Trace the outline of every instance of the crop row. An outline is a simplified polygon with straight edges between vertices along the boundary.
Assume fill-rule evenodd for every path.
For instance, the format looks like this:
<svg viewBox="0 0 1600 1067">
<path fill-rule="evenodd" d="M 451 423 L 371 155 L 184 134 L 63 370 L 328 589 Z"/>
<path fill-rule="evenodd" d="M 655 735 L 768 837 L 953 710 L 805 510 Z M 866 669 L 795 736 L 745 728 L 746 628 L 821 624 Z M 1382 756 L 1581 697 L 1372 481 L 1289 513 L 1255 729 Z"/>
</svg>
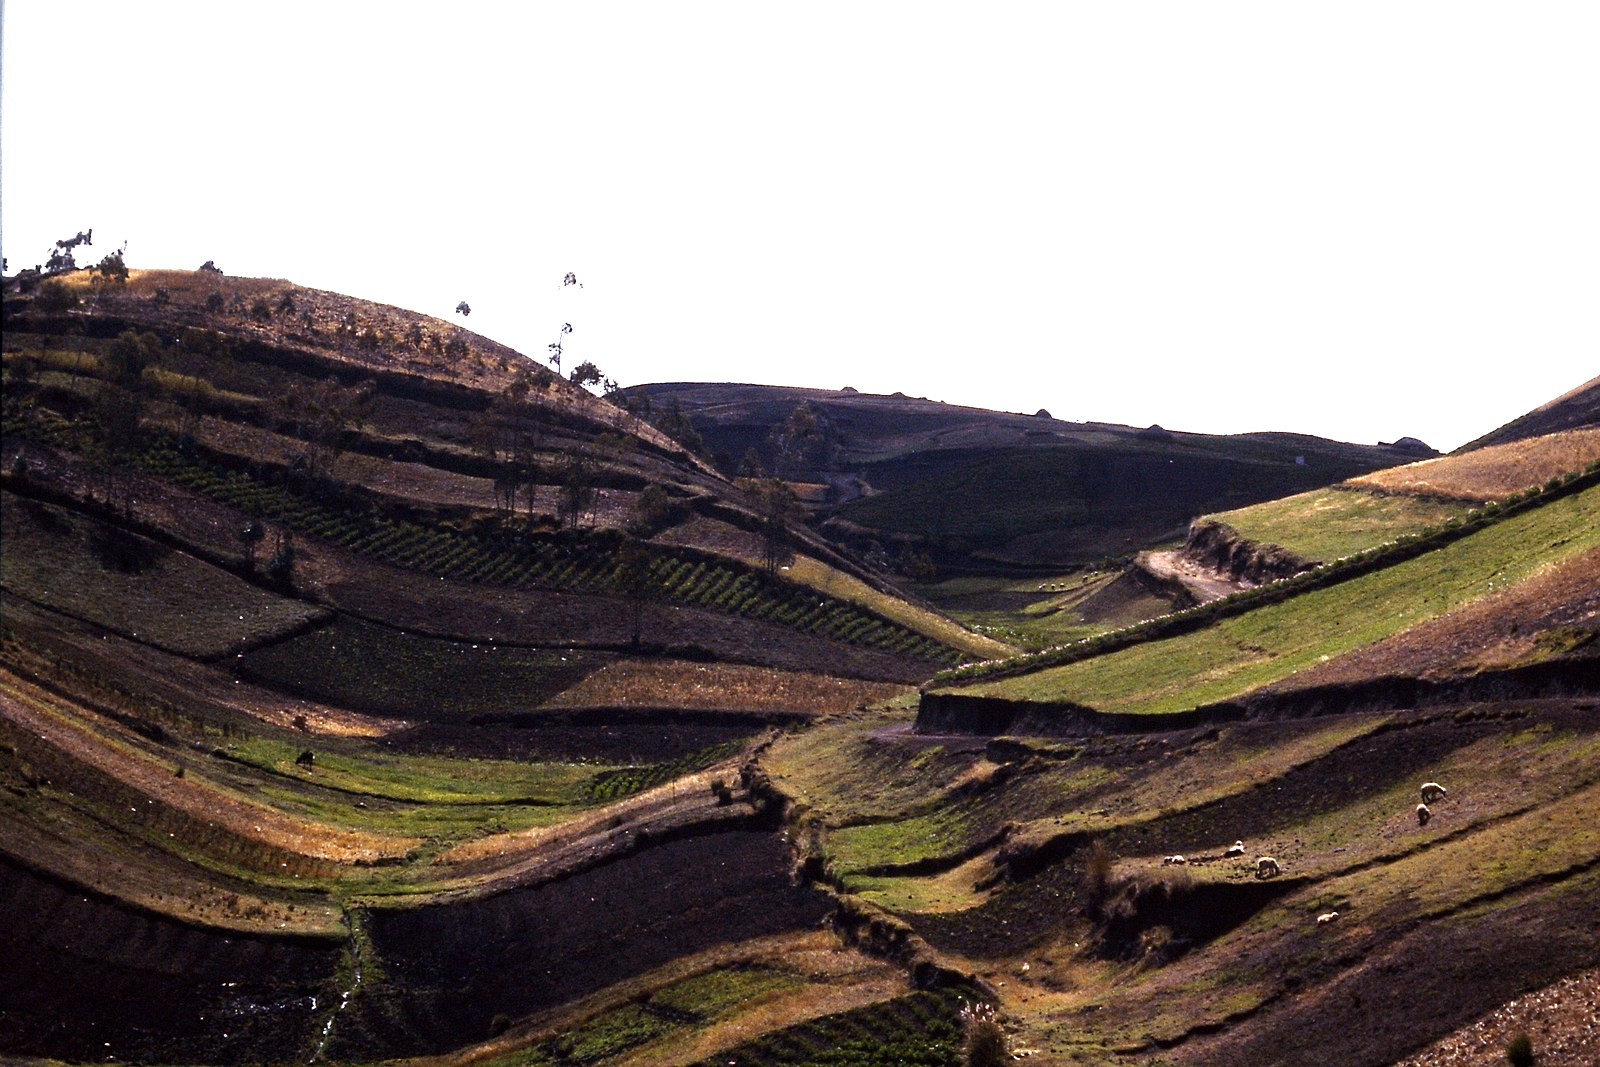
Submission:
<svg viewBox="0 0 1600 1067">
<path fill-rule="evenodd" d="M 732 741 L 702 749 L 682 756 L 675 760 L 644 766 L 623 768 L 599 773 L 588 784 L 586 791 L 588 799 L 605 802 L 612 801 L 659 786 L 700 770 L 732 755 L 739 750 L 742 741 Z"/>
<path fill-rule="evenodd" d="M 650 546 L 644 567 L 630 567 L 610 541 L 598 536 L 562 539 L 528 536 L 513 539 L 476 535 L 403 517 L 381 516 L 317 499 L 158 445 L 143 454 L 144 467 L 238 509 L 391 564 L 456 580 L 503 586 L 606 593 L 696 607 L 777 624 L 831 640 L 935 662 L 953 663 L 958 654 L 947 646 L 851 604 L 729 561 L 685 559 Z"/>
</svg>

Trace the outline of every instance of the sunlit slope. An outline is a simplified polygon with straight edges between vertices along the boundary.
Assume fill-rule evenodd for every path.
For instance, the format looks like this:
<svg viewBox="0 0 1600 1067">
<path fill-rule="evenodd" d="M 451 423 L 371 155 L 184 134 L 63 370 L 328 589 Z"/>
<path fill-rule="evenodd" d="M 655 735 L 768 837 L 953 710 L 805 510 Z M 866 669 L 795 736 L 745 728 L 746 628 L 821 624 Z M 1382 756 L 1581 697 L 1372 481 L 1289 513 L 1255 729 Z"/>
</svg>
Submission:
<svg viewBox="0 0 1600 1067">
<path fill-rule="evenodd" d="M 1080 1063 L 1384 1063 L 1526 988 L 1536 988 L 1591 958 L 1595 943 L 1590 913 L 1600 841 L 1591 827 L 1600 810 L 1600 745 L 1592 712 L 1550 701 L 1251 723 L 1143 736 L 988 742 L 897 734 L 893 714 L 839 718 L 776 744 L 765 762 L 776 782 L 799 802 L 806 846 L 840 890 L 920 949 L 989 980 L 1012 1024 L 1013 1046 Z M 1399 965 L 1417 996 L 1374 1001 L 1358 1034 L 1344 1022 L 1352 991 L 1370 1000 Z M 1420 781 L 1450 784 L 1425 825 L 1414 814 Z M 1255 856 L 1274 855 L 1284 877 L 1257 879 Z M 1542 951 L 1499 958 L 1519 937 L 1537 939 Z M 1448 1011 L 1435 1011 L 1434 991 L 1448 991 Z M 1243 1043 L 1253 1052 L 1230 1056 L 1218 1050 Z M 1334 911 L 1342 918 L 1319 927 L 1315 917 Z M 1246 854 L 1224 855 L 1236 839 Z"/>
<path fill-rule="evenodd" d="M 1600 428 L 1572 430 L 1417 462 L 1352 478 L 1338 485 L 1243 508 L 1204 516 L 1203 520 L 1224 523 L 1246 541 L 1280 546 L 1307 560 L 1333 560 L 1466 514 L 1474 508 L 1541 485 L 1551 478 L 1584 468 L 1600 457 Z"/>
<path fill-rule="evenodd" d="M 984 681 L 982 668 L 941 674 L 933 688 L 974 695 L 1036 701 L 1069 701 L 1104 711 L 1147 713 L 1174 711 L 1234 698 L 1446 614 L 1595 548 L 1600 542 L 1600 488 L 1591 487 L 1487 526 L 1434 550 L 1351 579 L 1218 621 L 1192 632 L 1146 642 L 1060 666 L 1043 665 L 1025 673 L 1026 656 L 1005 669 L 1012 676 Z"/>
</svg>

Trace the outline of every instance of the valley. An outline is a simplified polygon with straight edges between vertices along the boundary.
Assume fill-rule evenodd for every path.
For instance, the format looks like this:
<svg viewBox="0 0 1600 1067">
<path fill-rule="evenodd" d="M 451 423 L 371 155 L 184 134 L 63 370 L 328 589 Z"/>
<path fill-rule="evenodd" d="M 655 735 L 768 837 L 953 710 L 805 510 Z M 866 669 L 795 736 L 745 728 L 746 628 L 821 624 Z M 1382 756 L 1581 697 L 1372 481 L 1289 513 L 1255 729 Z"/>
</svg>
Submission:
<svg viewBox="0 0 1600 1067">
<path fill-rule="evenodd" d="M 1226 438 L 963 408 L 897 395 L 680 383 L 594 393 L 456 324 L 288 282 L 181 271 L 134 271 L 119 285 L 82 271 L 6 291 L 0 588 L 0 1056 L 22 1063 L 490 1065 L 494 1067 L 966 1065 L 990 1030 L 1021 1061 L 1066 1065 L 1397 1064 L 1513 1008 L 1545 1065 L 1593 1062 L 1594 1027 L 1534 1010 L 1539 995 L 1593 986 L 1600 931 L 1600 436 L 1591 383 L 1452 455 L 1267 432 Z"/>
</svg>

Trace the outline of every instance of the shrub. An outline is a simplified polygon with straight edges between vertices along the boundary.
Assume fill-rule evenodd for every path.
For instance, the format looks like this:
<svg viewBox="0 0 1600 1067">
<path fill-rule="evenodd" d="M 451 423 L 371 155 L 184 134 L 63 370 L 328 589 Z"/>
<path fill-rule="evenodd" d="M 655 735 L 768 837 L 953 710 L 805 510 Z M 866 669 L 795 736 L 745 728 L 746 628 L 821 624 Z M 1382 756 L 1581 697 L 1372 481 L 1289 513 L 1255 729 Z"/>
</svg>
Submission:
<svg viewBox="0 0 1600 1067">
<path fill-rule="evenodd" d="M 213 290 L 207 297 L 204 303 L 205 308 L 208 312 L 219 313 L 223 311 L 226 305 L 226 301 L 221 292 L 217 290 Z"/>
<path fill-rule="evenodd" d="M 64 283 L 57 281 L 47 281 L 40 286 L 34 299 L 34 306 L 41 311 L 48 313 L 57 313 L 79 305 L 79 298 Z"/>
<path fill-rule="evenodd" d="M 965 1032 L 965 1052 L 964 1063 L 969 1067 L 999 1067 L 1010 1063 L 1011 1058 L 1007 1050 L 1004 1033 L 994 1019 L 993 1008 L 987 1005 L 975 1005 L 963 1010 L 962 1016 Z"/>
<path fill-rule="evenodd" d="M 1086 909 L 1094 914 L 1102 907 L 1109 896 L 1112 888 L 1111 880 L 1112 856 L 1102 840 L 1096 839 L 1091 844 L 1085 864 L 1083 889 Z"/>
<path fill-rule="evenodd" d="M 1525 1031 L 1513 1037 L 1506 1047 L 1506 1060 L 1516 1067 L 1531 1067 L 1535 1062 L 1535 1056 L 1532 1045 L 1531 1039 Z"/>
</svg>

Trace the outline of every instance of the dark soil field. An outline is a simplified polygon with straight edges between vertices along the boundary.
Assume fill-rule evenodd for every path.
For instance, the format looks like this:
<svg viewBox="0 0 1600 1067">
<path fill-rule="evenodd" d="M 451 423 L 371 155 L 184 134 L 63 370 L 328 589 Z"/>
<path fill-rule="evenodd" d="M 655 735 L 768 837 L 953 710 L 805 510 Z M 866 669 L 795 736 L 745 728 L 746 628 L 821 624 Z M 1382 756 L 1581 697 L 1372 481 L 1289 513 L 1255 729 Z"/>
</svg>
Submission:
<svg viewBox="0 0 1600 1067">
<path fill-rule="evenodd" d="M 815 926 L 830 910 L 825 896 L 792 883 L 785 845 L 777 834 L 735 831 L 668 841 L 539 888 L 515 890 L 482 900 L 395 912 L 373 910 L 360 916 L 365 935 L 358 951 L 359 984 L 352 979 L 349 949 L 325 940 L 260 937 L 214 932 L 153 916 L 39 877 L 9 861 L 0 864 L 0 952 L 15 965 L 6 967 L 0 1051 L 74 1059 L 222 1063 L 295 1060 L 311 1051 L 345 987 L 356 991 L 333 1025 L 329 1055 L 363 1060 L 441 1051 L 489 1036 L 496 1015 L 516 1017 L 573 1000 L 707 947 Z"/>
<path fill-rule="evenodd" d="M 391 985 L 365 992 L 340 1026 L 333 1052 L 342 1057 L 365 1059 L 455 1048 L 476 1037 L 486 1037 L 497 1013 L 515 1017 L 573 1000 L 671 960 L 712 946 L 817 925 L 830 909 L 826 896 L 791 883 L 786 847 L 776 833 L 731 832 L 673 841 L 538 889 L 516 890 L 476 902 L 371 914 L 371 942 Z"/>
<path fill-rule="evenodd" d="M 0 1055 L 49 1056 L 79 1061 L 228 1063 L 293 1059 L 311 1038 L 319 996 L 325 997 L 339 962 L 340 946 L 325 940 L 260 936 L 209 930 L 153 915 L 38 875 L 8 859 L 0 858 L 0 958 L 9 962 L 0 970 Z"/>
</svg>

